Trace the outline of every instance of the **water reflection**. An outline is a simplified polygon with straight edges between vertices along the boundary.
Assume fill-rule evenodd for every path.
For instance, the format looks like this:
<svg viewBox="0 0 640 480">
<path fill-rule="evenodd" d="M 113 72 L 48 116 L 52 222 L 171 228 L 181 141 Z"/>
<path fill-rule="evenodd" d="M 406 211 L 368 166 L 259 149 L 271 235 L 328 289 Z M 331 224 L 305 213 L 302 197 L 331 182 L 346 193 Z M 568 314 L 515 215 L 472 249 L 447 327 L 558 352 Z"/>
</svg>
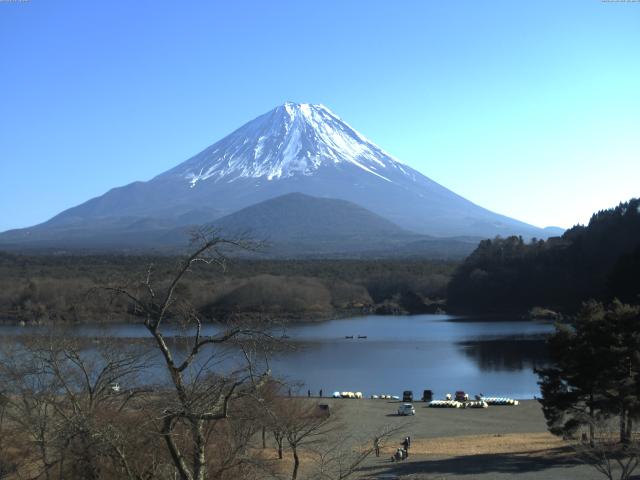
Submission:
<svg viewBox="0 0 640 480">
<path fill-rule="evenodd" d="M 507 339 L 481 340 L 471 340 L 458 343 L 460 351 L 466 356 L 474 361 L 482 371 L 512 371 L 529 370 L 545 366 L 549 360 L 549 354 L 546 342 L 543 337 L 537 338 L 516 337 Z"/>
</svg>

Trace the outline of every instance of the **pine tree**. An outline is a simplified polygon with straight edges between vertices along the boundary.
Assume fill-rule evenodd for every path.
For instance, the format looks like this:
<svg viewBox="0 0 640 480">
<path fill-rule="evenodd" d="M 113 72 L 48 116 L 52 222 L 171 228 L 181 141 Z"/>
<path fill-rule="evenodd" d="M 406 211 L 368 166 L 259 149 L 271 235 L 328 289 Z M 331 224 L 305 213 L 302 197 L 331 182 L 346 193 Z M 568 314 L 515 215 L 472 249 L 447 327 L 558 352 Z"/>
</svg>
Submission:
<svg viewBox="0 0 640 480">
<path fill-rule="evenodd" d="M 582 310 L 571 325 L 558 326 L 549 343 L 553 365 L 547 368 L 537 370 L 542 394 L 541 404 L 550 432 L 559 435 L 570 435 L 583 426 L 589 426 L 589 440 L 593 443 L 593 426 L 598 418 L 618 416 L 621 442 L 629 442 L 634 418 L 640 416 L 640 308 L 626 305 L 616 301 L 606 310 L 602 304 L 592 301 L 584 304 Z"/>
</svg>

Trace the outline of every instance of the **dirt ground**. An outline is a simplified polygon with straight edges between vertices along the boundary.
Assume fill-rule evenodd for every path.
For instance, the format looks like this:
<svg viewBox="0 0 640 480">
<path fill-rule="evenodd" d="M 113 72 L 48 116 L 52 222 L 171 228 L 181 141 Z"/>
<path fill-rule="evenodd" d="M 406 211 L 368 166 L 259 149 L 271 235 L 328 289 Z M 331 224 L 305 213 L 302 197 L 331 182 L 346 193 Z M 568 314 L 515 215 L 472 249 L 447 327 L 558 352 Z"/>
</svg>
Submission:
<svg viewBox="0 0 640 480">
<path fill-rule="evenodd" d="M 342 426 L 338 431 L 353 433 L 358 439 L 369 438 L 386 427 L 401 427 L 383 447 L 380 458 L 370 457 L 360 469 L 358 479 L 464 480 L 477 479 L 482 480 L 516 478 L 523 480 L 566 479 L 593 480 L 603 478 L 591 467 L 583 464 L 574 458 L 572 445 L 548 433 L 539 403 L 533 400 L 523 401 L 517 406 L 494 406 L 487 409 L 443 409 L 427 408 L 423 402 L 414 402 L 416 416 L 401 417 L 396 414 L 398 402 L 379 400 L 322 399 L 322 403 L 328 403 Z M 391 456 L 405 436 L 411 436 L 410 458 L 399 463 L 390 461 Z"/>
</svg>

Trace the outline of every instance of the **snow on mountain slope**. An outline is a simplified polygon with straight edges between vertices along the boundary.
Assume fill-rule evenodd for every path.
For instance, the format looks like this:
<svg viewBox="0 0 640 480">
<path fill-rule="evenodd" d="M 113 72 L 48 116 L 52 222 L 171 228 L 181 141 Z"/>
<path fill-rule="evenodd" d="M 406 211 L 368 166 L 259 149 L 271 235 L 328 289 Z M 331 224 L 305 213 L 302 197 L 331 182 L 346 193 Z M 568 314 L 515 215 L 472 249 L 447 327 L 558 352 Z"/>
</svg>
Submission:
<svg viewBox="0 0 640 480">
<path fill-rule="evenodd" d="M 192 187 L 204 180 L 232 182 L 240 178 L 264 178 L 269 181 L 300 175 L 309 176 L 324 166 L 349 163 L 368 173 L 390 182 L 387 172 L 393 170 L 412 178 L 404 165 L 358 133 L 325 106 L 288 102 L 248 123 L 188 161 L 169 171 L 166 175 L 177 175 L 187 180 Z"/>
</svg>

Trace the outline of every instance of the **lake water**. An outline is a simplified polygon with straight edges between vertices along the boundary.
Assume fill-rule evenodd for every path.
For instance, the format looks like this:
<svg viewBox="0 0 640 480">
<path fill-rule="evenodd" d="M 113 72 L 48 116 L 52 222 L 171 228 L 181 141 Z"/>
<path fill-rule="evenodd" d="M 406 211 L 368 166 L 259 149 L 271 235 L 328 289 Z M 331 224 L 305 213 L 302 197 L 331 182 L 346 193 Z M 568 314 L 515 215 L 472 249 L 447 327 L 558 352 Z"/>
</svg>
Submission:
<svg viewBox="0 0 640 480">
<path fill-rule="evenodd" d="M 419 315 L 415 316 L 370 316 L 289 327 L 287 334 L 300 345 L 300 351 L 277 356 L 273 362 L 273 370 L 305 382 L 302 392 L 309 388 L 315 393 L 320 388 L 329 394 L 335 390 L 361 391 L 366 395 L 383 393 L 400 395 L 403 390 L 413 390 L 419 397 L 423 389 L 432 389 L 438 398 L 456 390 L 520 398 L 531 398 L 539 392 L 533 367 L 545 365 L 547 358 L 544 337 L 554 330 L 552 324 L 539 322 L 470 320 L 443 315 Z M 359 334 L 367 339 L 356 339 Z M 344 339 L 353 335 L 355 339 Z"/>
<path fill-rule="evenodd" d="M 471 394 L 482 393 L 488 396 L 509 396 L 517 398 L 531 398 L 539 392 L 533 368 L 546 364 L 547 356 L 544 337 L 554 330 L 551 324 L 542 322 L 475 319 L 442 315 L 417 315 L 413 316 L 367 316 L 313 323 L 294 324 L 276 333 L 287 335 L 292 348 L 271 355 L 270 365 L 274 373 L 300 385 L 292 389 L 304 395 L 309 388 L 315 396 L 321 388 L 326 396 L 335 391 L 362 391 L 365 395 L 378 394 L 401 395 L 402 390 L 412 390 L 419 398 L 423 389 L 431 389 L 438 398 L 456 390 L 464 390 Z M 98 326 L 88 325 L 75 328 L 66 334 L 93 337 L 119 337 L 123 340 L 149 337 L 142 325 L 120 325 Z M 10 326 L 0 326 L 0 335 L 5 338 L 38 330 Z M 212 332 L 216 327 L 207 326 L 207 331 Z"/>
</svg>

